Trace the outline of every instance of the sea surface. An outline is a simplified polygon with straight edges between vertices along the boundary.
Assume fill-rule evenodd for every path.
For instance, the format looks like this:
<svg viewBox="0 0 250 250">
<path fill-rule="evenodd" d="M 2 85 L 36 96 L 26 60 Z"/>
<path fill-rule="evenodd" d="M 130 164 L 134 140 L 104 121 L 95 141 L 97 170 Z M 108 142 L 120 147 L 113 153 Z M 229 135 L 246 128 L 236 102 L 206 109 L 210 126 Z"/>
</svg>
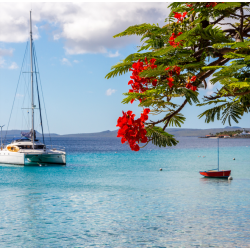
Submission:
<svg viewBox="0 0 250 250">
<path fill-rule="evenodd" d="M 67 155 L 67 166 L 45 166 L 31 165 L 23 167 L 0 164 L 0 248 L 13 247 L 37 248 L 90 247 L 145 247 L 250 247 L 250 139 L 220 139 L 220 169 L 231 169 L 233 180 L 203 178 L 198 171 L 217 168 L 217 140 L 209 139 L 181 137 L 176 147 L 160 148 L 150 145 L 138 152 L 131 152 L 127 145 L 121 145 L 119 138 L 52 138 L 52 144 L 66 147 Z"/>
</svg>

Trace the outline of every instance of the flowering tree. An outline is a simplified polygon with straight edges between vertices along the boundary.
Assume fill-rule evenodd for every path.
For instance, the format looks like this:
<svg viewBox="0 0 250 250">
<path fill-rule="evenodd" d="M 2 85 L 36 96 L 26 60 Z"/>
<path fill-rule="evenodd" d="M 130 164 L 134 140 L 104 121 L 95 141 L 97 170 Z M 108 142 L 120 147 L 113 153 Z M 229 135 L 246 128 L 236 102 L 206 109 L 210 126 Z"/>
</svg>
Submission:
<svg viewBox="0 0 250 250">
<path fill-rule="evenodd" d="M 164 130 L 170 126 L 180 126 L 184 123 L 185 119 L 181 112 L 185 106 L 194 104 L 198 106 L 213 105 L 200 115 L 199 119 L 204 116 L 207 123 L 212 121 L 216 118 L 224 123 L 228 121 L 231 126 L 231 120 L 237 121 L 246 113 L 250 112 L 250 21 L 249 8 L 250 2 L 226 2 L 222 3 L 210 2 L 185 3 L 179 2 L 170 4 L 171 13 L 166 20 L 166 25 L 162 27 L 154 24 L 144 24 L 132 26 L 113 37 L 118 37 L 130 35 L 140 35 L 143 43 L 139 50 L 111 68 L 111 72 L 107 74 L 106 79 L 131 71 L 131 79 L 128 83 L 131 87 L 125 95 L 123 102 L 125 104 L 139 101 L 139 106 L 144 108 L 141 118 L 134 120 L 135 115 L 131 111 L 123 112 L 123 116 L 119 118 L 117 124 L 119 128 L 118 135 L 123 143 L 128 142 L 132 150 L 138 151 L 140 148 L 138 144 L 151 142 L 157 146 L 176 145 L 178 141 Z M 201 103 L 198 98 L 199 90 L 206 87 L 208 77 L 213 85 L 219 81 L 220 87 L 210 96 L 204 96 Z M 163 119 L 148 120 L 148 112 L 157 115 L 164 112 Z M 174 102 L 177 97 L 183 97 L 183 102 L 180 106 Z"/>
</svg>

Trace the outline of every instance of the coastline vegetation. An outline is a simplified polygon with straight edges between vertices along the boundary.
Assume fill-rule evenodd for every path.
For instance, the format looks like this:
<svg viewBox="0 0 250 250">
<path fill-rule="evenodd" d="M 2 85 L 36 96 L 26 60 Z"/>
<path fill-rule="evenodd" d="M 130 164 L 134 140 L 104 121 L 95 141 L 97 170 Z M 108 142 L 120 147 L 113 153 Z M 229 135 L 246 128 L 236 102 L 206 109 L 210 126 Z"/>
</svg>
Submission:
<svg viewBox="0 0 250 250">
<path fill-rule="evenodd" d="M 236 136 L 242 133 L 242 130 L 237 130 L 233 131 L 225 131 L 214 134 L 217 136 L 223 135 L 227 135 L 231 137 Z M 247 133 L 250 132 L 246 130 L 245 132 Z M 248 135 L 246 136 L 250 136 L 250 134 Z"/>
</svg>

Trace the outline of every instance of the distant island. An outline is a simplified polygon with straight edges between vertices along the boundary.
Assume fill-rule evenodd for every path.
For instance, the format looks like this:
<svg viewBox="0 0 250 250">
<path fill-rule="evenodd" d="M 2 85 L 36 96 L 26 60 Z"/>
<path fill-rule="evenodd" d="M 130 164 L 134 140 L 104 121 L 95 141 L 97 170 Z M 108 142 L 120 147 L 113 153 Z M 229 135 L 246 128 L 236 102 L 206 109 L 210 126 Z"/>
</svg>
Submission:
<svg viewBox="0 0 250 250">
<path fill-rule="evenodd" d="M 220 134 L 231 135 L 242 132 L 244 128 L 236 127 L 228 127 L 228 126 L 224 128 L 204 129 L 197 129 L 175 128 L 169 128 L 165 131 L 177 137 L 204 137 L 207 135 L 214 135 L 216 136 Z M 93 133 L 84 133 L 70 134 L 60 135 L 55 133 L 51 133 L 50 136 L 53 137 L 116 137 L 117 135 L 117 131 L 119 130 L 109 131 L 111 130 L 107 130 L 105 131 Z M 21 130 L 9 130 L 7 134 L 8 139 L 9 138 L 16 138 L 20 137 L 21 133 Z M 40 134 L 37 130 L 37 137 L 42 137 L 41 132 Z M 2 132 L 3 137 L 4 139 L 6 132 L 6 131 Z M 245 128 L 245 131 L 250 131 L 250 128 Z M 49 136 L 49 134 L 44 134 L 45 138 Z"/>
<path fill-rule="evenodd" d="M 211 134 L 204 136 L 206 137 L 201 137 L 204 138 L 212 138 L 216 137 L 223 138 L 250 138 L 250 134 L 249 130 L 244 129 L 242 130 L 241 130 L 237 129 L 239 130 L 227 131 L 219 132 L 214 135 L 215 134 L 209 133 Z"/>
</svg>

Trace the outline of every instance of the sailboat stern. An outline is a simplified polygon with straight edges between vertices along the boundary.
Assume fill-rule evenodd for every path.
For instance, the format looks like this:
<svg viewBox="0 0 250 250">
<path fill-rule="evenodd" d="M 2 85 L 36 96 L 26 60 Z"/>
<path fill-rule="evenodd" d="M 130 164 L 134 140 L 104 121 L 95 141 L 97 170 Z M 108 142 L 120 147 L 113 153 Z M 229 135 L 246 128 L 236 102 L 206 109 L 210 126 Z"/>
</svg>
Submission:
<svg viewBox="0 0 250 250">
<path fill-rule="evenodd" d="M 56 153 L 52 154 L 26 154 L 25 157 L 29 162 L 36 163 L 42 163 L 53 164 L 66 165 L 66 154 L 64 153 Z"/>
<path fill-rule="evenodd" d="M 20 153 L 12 152 L 5 150 L 1 150 L 0 153 L 0 163 L 9 164 L 21 165 L 25 165 L 25 155 L 24 153 Z"/>
</svg>

